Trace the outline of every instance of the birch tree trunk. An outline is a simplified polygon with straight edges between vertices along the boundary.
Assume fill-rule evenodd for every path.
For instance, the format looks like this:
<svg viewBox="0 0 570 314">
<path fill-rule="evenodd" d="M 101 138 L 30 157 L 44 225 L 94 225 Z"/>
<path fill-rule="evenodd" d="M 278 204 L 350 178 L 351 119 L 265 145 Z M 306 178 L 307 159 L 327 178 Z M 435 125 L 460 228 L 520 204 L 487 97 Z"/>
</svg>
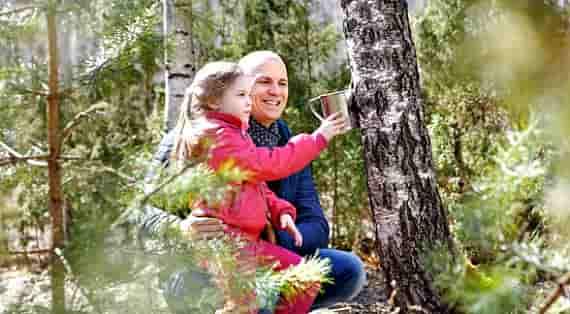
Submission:
<svg viewBox="0 0 570 314">
<path fill-rule="evenodd" d="M 376 229 L 377 247 L 388 293 L 394 297 L 395 305 L 400 308 L 400 313 L 451 313 L 450 309 L 444 304 L 439 293 L 433 285 L 433 277 L 426 268 L 422 258 L 425 250 L 429 251 L 439 242 L 445 250 L 453 251 L 446 210 L 442 205 L 436 182 L 429 135 L 424 122 L 418 67 L 408 19 L 406 1 L 400 0 L 341 0 L 345 35 L 349 54 L 353 85 L 353 96 L 349 102 L 350 111 L 362 133 L 370 204 Z"/>
<path fill-rule="evenodd" d="M 51 219 L 52 231 L 52 253 L 51 257 L 52 261 L 51 276 L 52 310 L 53 314 L 65 313 L 64 266 L 61 260 L 55 253 L 55 249 L 63 249 L 64 244 L 63 205 L 62 180 L 61 165 L 59 161 L 60 150 L 59 94 L 58 87 L 59 83 L 58 78 L 58 66 L 59 68 L 56 14 L 57 5 L 54 1 L 50 1 L 47 10 L 48 46 L 48 89 L 47 104 L 48 144 L 49 149 L 48 170 L 49 200 L 49 210 Z"/>
<path fill-rule="evenodd" d="M 195 51 L 192 42 L 192 23 L 191 19 L 192 7 L 192 0 L 163 0 L 163 31 L 167 44 L 165 50 L 165 127 L 167 131 L 171 130 L 175 125 L 178 117 L 179 109 L 183 99 L 185 90 L 191 82 L 195 72 L 195 68 L 193 64 Z"/>
</svg>

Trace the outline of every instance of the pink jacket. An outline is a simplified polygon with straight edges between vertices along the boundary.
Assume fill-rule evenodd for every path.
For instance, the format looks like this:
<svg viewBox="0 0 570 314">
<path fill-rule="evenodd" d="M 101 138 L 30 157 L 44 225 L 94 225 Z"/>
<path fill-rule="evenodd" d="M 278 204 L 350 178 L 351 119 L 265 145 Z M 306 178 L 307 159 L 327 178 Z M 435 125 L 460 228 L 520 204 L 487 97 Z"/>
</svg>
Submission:
<svg viewBox="0 0 570 314">
<path fill-rule="evenodd" d="M 206 116 L 207 120 L 216 126 L 212 133 L 214 144 L 207 162 L 212 169 L 217 170 L 225 162 L 232 158 L 238 168 L 247 171 L 251 174 L 246 181 L 237 186 L 239 192 L 232 196 L 230 202 L 215 209 L 204 208 L 213 215 L 224 221 L 230 228 L 229 232 L 235 232 L 246 236 L 251 240 L 257 240 L 265 227 L 267 212 L 274 227 L 280 229 L 280 216 L 287 213 L 296 219 L 296 209 L 288 202 L 279 198 L 270 190 L 265 182 L 283 178 L 301 170 L 317 157 L 321 151 L 325 149 L 327 144 L 326 140 L 322 134 L 301 134 L 294 137 L 284 146 L 271 148 L 261 147 L 256 147 L 246 131 L 248 126 L 232 115 L 216 112 L 208 112 Z"/>
</svg>

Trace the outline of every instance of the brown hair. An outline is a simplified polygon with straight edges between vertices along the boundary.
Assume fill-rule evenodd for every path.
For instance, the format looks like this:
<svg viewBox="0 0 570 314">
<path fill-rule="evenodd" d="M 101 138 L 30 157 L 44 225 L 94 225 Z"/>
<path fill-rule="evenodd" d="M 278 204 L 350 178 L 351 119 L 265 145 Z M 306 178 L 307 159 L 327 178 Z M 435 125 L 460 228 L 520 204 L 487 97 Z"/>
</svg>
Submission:
<svg viewBox="0 0 570 314">
<path fill-rule="evenodd" d="M 236 79 L 245 74 L 237 63 L 219 61 L 221 62 L 212 62 L 205 65 L 197 72 L 191 85 L 186 89 L 184 99 L 181 106 L 178 120 L 175 129 L 175 145 L 172 157 L 179 160 L 185 160 L 190 158 L 199 156 L 203 151 L 203 146 L 207 144 L 205 141 L 205 135 L 214 127 L 204 119 L 205 112 L 212 110 L 209 105 L 218 101 L 229 86 L 234 83 Z"/>
</svg>

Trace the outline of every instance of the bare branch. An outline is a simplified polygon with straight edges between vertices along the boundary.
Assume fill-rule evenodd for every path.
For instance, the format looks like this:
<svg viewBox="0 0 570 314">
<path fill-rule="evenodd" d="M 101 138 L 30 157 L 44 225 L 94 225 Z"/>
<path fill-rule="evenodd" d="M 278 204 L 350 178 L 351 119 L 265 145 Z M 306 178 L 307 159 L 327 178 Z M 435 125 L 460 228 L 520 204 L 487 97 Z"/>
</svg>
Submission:
<svg viewBox="0 0 570 314">
<path fill-rule="evenodd" d="M 12 155 L 9 157 L 0 159 L 0 166 L 2 166 L 10 164 L 14 164 L 20 162 L 25 162 L 31 165 L 38 166 L 47 166 L 47 163 L 43 162 L 38 162 L 38 160 L 47 160 L 49 159 L 49 155 L 45 155 L 23 156 L 19 157 Z"/>
<path fill-rule="evenodd" d="M 36 166 L 40 166 L 44 167 L 47 166 L 47 163 L 42 161 L 49 159 L 49 155 L 43 155 L 25 156 L 19 153 L 3 142 L 0 141 L 0 147 L 4 149 L 9 153 L 10 157 L 0 159 L 0 166 L 2 166 L 19 162 L 25 162 L 31 165 Z"/>
<path fill-rule="evenodd" d="M 8 11 L 0 12 L 0 17 L 4 16 L 9 15 L 17 14 L 28 10 L 32 10 L 39 9 L 39 7 L 32 5 L 28 6 L 21 7 L 13 10 Z"/>
<path fill-rule="evenodd" d="M 98 103 L 91 106 L 86 110 L 75 115 L 75 117 L 69 122 L 67 124 L 63 130 L 62 133 L 62 147 L 63 145 L 71 134 L 71 132 L 82 120 L 83 119 L 89 117 L 90 114 L 99 110 L 101 110 L 107 107 L 107 103 Z"/>
<path fill-rule="evenodd" d="M 0 147 L 4 148 L 9 154 L 17 157 L 21 157 L 23 156 L 9 146 L 3 142 L 0 141 Z"/>
<path fill-rule="evenodd" d="M 545 303 L 540 309 L 538 313 L 541 314 L 545 314 L 546 312 L 555 302 L 564 292 L 565 286 L 570 284 L 570 272 L 568 273 L 567 273 L 558 280 L 557 279 L 558 285 L 558 286 L 556 290 L 548 297 Z"/>
</svg>

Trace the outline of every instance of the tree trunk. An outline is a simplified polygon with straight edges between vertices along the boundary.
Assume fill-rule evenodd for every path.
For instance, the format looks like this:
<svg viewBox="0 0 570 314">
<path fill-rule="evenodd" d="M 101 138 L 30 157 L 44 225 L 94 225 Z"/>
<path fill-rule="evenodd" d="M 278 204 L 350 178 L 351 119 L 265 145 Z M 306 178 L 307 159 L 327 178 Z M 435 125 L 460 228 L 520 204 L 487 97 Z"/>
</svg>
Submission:
<svg viewBox="0 0 570 314">
<path fill-rule="evenodd" d="M 63 199 L 61 179 L 61 166 L 59 162 L 60 148 L 59 96 L 58 93 L 58 69 L 59 63 L 58 58 L 57 35 L 56 12 L 56 5 L 54 1 L 51 1 L 47 11 L 48 43 L 48 69 L 49 73 L 48 82 L 48 88 L 49 88 L 47 100 L 48 104 L 47 111 L 49 157 L 48 162 L 49 205 L 49 209 L 52 225 L 52 257 L 51 280 L 52 304 L 52 313 L 65 313 L 64 267 L 62 261 L 55 253 L 55 249 L 63 249 L 64 244 L 63 209 Z"/>
<path fill-rule="evenodd" d="M 167 131 L 171 130 L 175 125 L 179 114 L 179 109 L 183 99 L 185 90 L 191 83 L 195 70 L 193 63 L 194 49 L 192 41 L 192 22 L 191 18 L 192 8 L 192 0 L 163 0 L 163 31 L 167 43 L 165 51 L 165 126 Z"/>
<path fill-rule="evenodd" d="M 436 183 L 430 140 L 424 121 L 418 67 L 408 19 L 406 1 L 400 0 L 341 0 L 344 22 L 344 30 L 349 54 L 353 85 L 353 97 L 349 100 L 350 111 L 361 131 L 364 149 L 370 204 L 376 229 L 377 248 L 388 291 L 401 313 L 451 313 L 433 284 L 433 275 L 425 268 L 424 252 L 429 252 L 438 242 L 446 250 L 453 251 L 446 210 L 442 205 Z"/>
</svg>

